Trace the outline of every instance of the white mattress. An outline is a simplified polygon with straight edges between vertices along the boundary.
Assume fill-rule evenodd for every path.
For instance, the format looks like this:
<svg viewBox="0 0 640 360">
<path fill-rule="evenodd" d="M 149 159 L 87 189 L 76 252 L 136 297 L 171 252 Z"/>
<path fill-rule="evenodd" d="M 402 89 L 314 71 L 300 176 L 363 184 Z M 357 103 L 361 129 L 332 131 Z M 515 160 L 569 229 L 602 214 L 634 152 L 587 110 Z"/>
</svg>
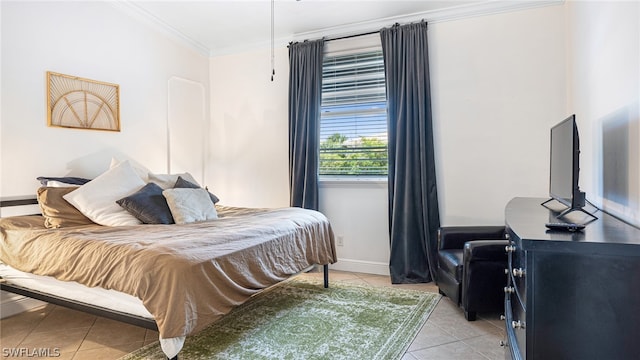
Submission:
<svg viewBox="0 0 640 360">
<path fill-rule="evenodd" d="M 97 287 L 91 288 L 75 282 L 61 281 L 51 277 L 35 275 L 17 270 L 5 264 L 0 262 L 0 276 L 9 283 L 67 299 L 102 307 L 132 315 L 140 316 L 146 318 L 153 319 L 153 317 L 143 305 L 141 300 L 133 296 L 120 292 Z"/>
</svg>

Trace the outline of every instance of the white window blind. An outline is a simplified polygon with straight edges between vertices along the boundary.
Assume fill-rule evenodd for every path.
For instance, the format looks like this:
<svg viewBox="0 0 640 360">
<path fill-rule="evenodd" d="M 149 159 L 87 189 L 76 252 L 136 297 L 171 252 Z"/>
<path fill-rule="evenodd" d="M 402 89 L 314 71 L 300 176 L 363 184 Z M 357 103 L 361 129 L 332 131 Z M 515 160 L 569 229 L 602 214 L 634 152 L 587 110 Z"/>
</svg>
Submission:
<svg viewBox="0 0 640 360">
<path fill-rule="evenodd" d="M 369 51 L 360 53 L 334 56 L 325 56 L 323 63 L 323 76 L 320 130 L 320 175 L 386 175 L 388 167 L 387 154 L 387 113 L 383 57 L 381 50 Z"/>
</svg>

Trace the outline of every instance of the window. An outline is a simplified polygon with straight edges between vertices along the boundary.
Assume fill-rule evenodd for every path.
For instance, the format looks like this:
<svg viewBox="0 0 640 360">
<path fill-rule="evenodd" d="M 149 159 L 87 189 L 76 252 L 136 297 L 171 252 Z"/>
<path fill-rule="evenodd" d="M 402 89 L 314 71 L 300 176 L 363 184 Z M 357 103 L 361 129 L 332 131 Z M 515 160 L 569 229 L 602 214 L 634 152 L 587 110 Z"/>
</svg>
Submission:
<svg viewBox="0 0 640 360">
<path fill-rule="evenodd" d="M 323 63 L 323 78 L 320 129 L 320 175 L 381 176 L 387 175 L 388 164 L 387 155 L 387 113 L 383 56 L 382 51 L 378 50 L 338 56 L 325 56 Z"/>
</svg>

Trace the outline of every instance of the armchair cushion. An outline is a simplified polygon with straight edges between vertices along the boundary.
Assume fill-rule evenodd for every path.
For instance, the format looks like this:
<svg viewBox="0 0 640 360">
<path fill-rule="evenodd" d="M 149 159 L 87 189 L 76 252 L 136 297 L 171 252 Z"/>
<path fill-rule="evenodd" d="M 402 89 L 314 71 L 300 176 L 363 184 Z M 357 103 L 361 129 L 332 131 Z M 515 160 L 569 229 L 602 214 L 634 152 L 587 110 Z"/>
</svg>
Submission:
<svg viewBox="0 0 640 360">
<path fill-rule="evenodd" d="M 507 254 L 504 248 L 509 244 L 508 240 L 473 240 L 465 243 L 463 257 L 466 262 L 483 261 L 507 261 Z"/>
<path fill-rule="evenodd" d="M 462 249 L 466 241 L 474 241 L 480 239 L 505 239 L 505 226 L 452 226 L 450 227 L 443 227 L 439 229 L 438 244 L 438 249 Z"/>
</svg>

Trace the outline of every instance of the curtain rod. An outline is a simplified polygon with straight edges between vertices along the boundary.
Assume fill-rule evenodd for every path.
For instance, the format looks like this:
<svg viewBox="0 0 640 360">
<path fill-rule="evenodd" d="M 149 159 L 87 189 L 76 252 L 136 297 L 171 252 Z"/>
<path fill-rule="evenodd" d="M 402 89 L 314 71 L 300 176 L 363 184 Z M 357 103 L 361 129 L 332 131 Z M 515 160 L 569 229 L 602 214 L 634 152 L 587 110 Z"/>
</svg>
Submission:
<svg viewBox="0 0 640 360">
<path fill-rule="evenodd" d="M 369 35 L 377 33 L 381 30 L 375 30 L 377 31 L 372 31 L 350 35 L 340 36 L 332 38 L 323 37 L 324 41 L 326 42 L 330 41 L 339 40 Z M 291 41 L 287 47 L 288 47 L 292 44 L 299 42 L 297 41 Z M 302 40 L 304 41 L 302 42 L 306 41 L 308 40 Z"/>
<path fill-rule="evenodd" d="M 363 36 L 379 33 L 381 31 L 377 30 L 375 31 L 371 31 L 363 33 L 356 34 L 350 35 L 341 36 L 332 38 L 325 38 L 325 41 L 330 41 L 339 40 Z"/>
<path fill-rule="evenodd" d="M 339 40 L 369 35 L 378 33 L 382 30 L 373 30 L 375 31 L 371 31 L 357 34 L 341 36 L 332 38 L 325 38 L 325 41 L 330 41 Z M 401 26 L 401 24 L 397 22 L 392 25 L 392 27 L 397 27 Z M 423 19 L 419 22 L 424 22 L 425 20 Z"/>
<path fill-rule="evenodd" d="M 378 33 L 381 31 L 379 30 L 373 30 L 375 31 L 370 31 L 356 34 L 341 36 L 330 38 L 324 37 L 324 42 L 330 41 L 339 40 L 369 35 Z M 396 22 L 393 26 L 393 27 L 397 27 L 402 25 L 400 23 Z M 297 42 L 298 41 L 292 41 L 288 44 L 290 45 Z M 425 20 L 423 19 L 419 22 L 424 22 Z"/>
</svg>

